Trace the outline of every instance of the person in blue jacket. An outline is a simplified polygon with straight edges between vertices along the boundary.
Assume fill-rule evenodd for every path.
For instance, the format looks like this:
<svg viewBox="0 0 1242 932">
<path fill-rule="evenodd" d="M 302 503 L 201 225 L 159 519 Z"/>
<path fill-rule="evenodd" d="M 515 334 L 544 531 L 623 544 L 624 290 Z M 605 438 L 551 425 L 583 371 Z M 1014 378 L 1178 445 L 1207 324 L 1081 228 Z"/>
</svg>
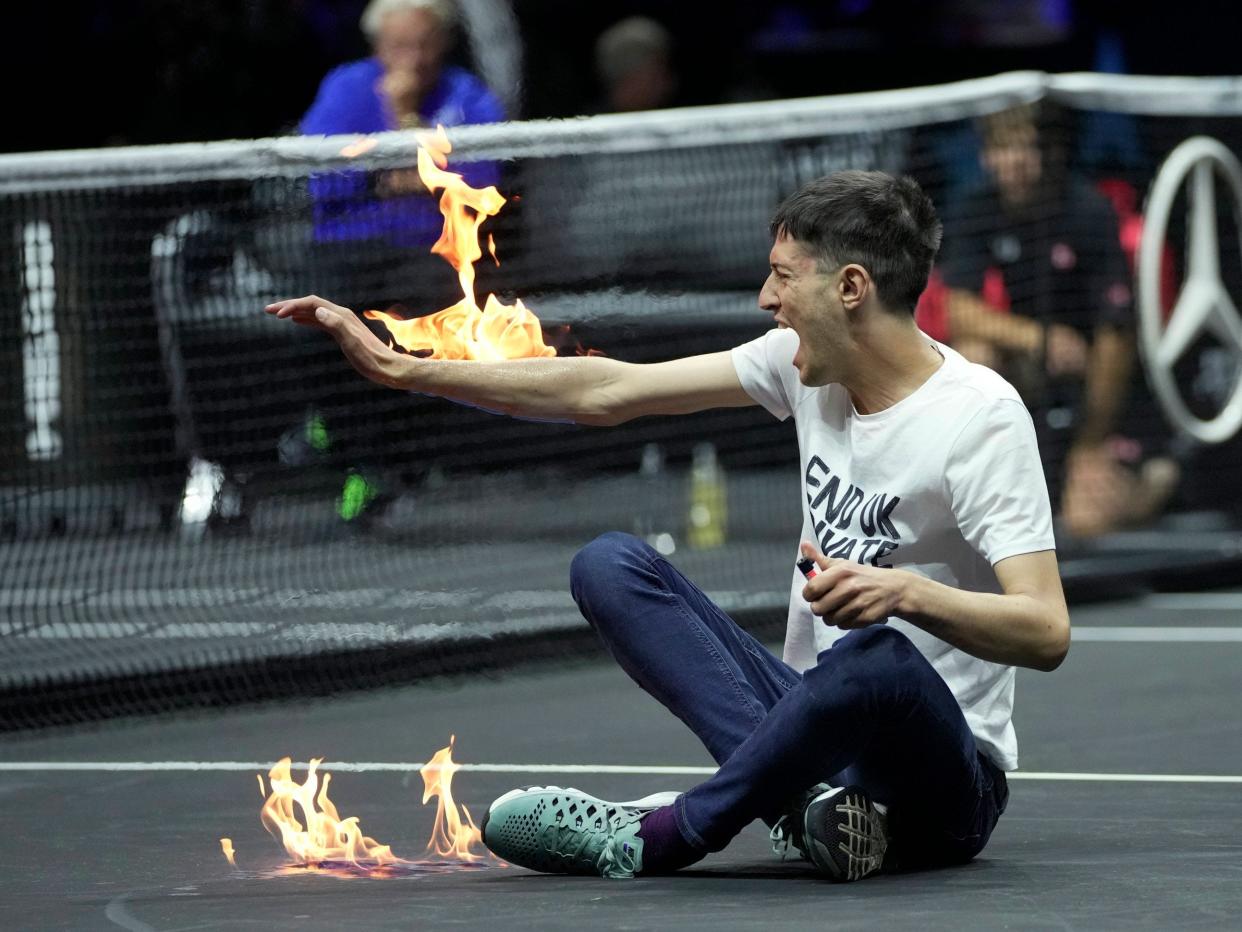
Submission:
<svg viewBox="0 0 1242 932">
<path fill-rule="evenodd" d="M 499 100 L 479 78 L 462 68 L 445 63 L 456 22 L 456 10 L 450 0 L 371 0 L 361 17 L 361 26 L 375 52 L 371 57 L 338 66 L 325 77 L 299 128 L 304 135 L 366 134 L 421 127 L 454 126 L 502 121 L 506 118 Z M 315 209 L 314 237 L 317 243 L 381 239 L 395 246 L 428 246 L 437 239 L 442 221 L 435 204 L 412 169 L 369 175 L 359 170 L 318 175 L 311 179 L 310 190 Z M 498 183 L 498 171 L 493 163 L 456 166 L 476 188 Z"/>
</svg>

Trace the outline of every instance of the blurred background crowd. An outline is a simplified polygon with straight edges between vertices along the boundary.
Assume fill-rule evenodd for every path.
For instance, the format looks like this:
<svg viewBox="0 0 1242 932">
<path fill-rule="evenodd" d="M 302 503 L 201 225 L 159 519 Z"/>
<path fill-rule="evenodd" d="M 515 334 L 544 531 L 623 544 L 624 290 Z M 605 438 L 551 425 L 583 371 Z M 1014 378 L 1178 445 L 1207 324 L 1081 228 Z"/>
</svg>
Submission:
<svg viewBox="0 0 1242 932">
<path fill-rule="evenodd" d="M 1186 0 L 1176 5 L 1150 0 L 719 0 L 711 3 L 647 0 L 467 0 L 460 5 L 465 28 L 446 54 L 458 64 L 484 64 L 510 118 L 557 117 L 654 105 L 694 105 L 916 86 L 1016 69 L 1128 71 L 1139 74 L 1223 74 L 1235 72 L 1234 3 L 1223 0 Z M 5 151 L 34 150 L 269 136 L 292 131 L 306 112 L 326 72 L 369 53 L 368 40 L 358 25 L 367 0 L 78 0 L 68 4 L 19 4 L 9 11 L 5 60 L 10 96 Z M 651 27 L 600 41 L 611 27 L 633 16 L 649 18 Z M 624 75 L 626 62 L 641 53 L 652 58 L 638 77 Z"/>
</svg>

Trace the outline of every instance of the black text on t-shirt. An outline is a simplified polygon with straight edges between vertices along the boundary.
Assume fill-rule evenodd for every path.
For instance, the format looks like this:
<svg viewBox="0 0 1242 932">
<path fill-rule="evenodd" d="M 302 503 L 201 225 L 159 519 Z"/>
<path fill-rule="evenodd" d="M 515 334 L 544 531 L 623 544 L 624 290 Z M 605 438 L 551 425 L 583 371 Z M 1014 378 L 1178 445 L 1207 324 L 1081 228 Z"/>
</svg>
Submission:
<svg viewBox="0 0 1242 932">
<path fill-rule="evenodd" d="M 897 549 L 900 535 L 892 521 L 892 515 L 900 501 L 900 497 L 882 492 L 869 495 L 851 482 L 842 487 L 842 480 L 819 456 L 813 455 L 808 462 L 804 477 L 810 521 L 820 548 L 826 557 L 850 560 L 879 567 L 892 567 L 891 563 L 878 562 L 888 557 Z"/>
</svg>

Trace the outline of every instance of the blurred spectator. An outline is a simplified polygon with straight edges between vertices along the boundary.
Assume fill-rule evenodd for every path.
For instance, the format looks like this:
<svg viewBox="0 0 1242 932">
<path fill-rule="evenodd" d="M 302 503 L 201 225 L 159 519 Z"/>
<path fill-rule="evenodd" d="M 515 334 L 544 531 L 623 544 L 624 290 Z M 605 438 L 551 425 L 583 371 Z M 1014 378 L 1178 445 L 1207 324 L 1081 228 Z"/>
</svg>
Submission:
<svg viewBox="0 0 1242 932">
<path fill-rule="evenodd" d="M 444 63 L 452 43 L 457 11 L 450 0 L 371 0 L 361 17 L 361 26 L 375 53 L 373 57 L 341 65 L 327 75 L 300 127 L 303 134 L 371 133 L 402 128 L 448 126 L 504 120 L 501 104 L 483 82 L 466 70 Z"/>
<path fill-rule="evenodd" d="M 679 82 L 672 63 L 672 37 L 668 30 L 658 22 L 647 17 L 635 16 L 620 20 L 600 35 L 595 46 L 595 68 L 604 92 L 603 110 L 609 112 L 629 112 L 659 109 L 673 104 Z"/>
<path fill-rule="evenodd" d="M 462 68 L 446 64 L 445 57 L 453 42 L 456 9 L 450 0 L 370 0 L 360 22 L 376 53 L 372 57 L 343 65 L 328 74 L 300 125 L 302 134 L 371 133 L 416 127 L 455 126 L 504 120 L 503 107 L 483 82 Z M 442 221 L 438 210 L 413 169 L 376 174 L 354 171 L 320 175 L 310 179 L 315 211 L 314 238 L 317 243 L 343 243 L 372 240 L 398 247 L 427 247 L 437 239 Z M 454 165 L 477 188 L 498 182 L 496 166 L 490 164 Z M 364 262 L 374 269 L 401 267 L 400 257 L 379 251 L 348 257 L 349 265 Z M 407 297 L 388 288 L 369 297 Z"/>
<path fill-rule="evenodd" d="M 316 293 L 353 295 L 354 307 L 387 309 L 399 304 L 415 314 L 439 310 L 460 297 L 456 276 L 445 262 L 429 252 L 444 224 L 435 199 L 425 188 L 414 168 L 379 172 L 352 170 L 318 174 L 309 179 L 313 213 L 313 233 L 308 276 Z M 299 127 L 304 134 L 363 134 L 419 127 L 455 126 L 504 120 L 500 101 L 477 76 L 445 61 L 454 43 L 458 9 L 450 0 L 371 0 L 361 16 L 361 27 L 373 47 L 374 56 L 340 66 L 327 75 Z M 337 507 L 343 519 L 352 520 L 389 499 L 395 479 L 384 465 L 393 430 L 408 430 L 406 404 L 393 404 L 376 392 L 362 394 L 352 381 L 333 384 L 330 378 L 319 384 L 319 402 L 293 434 L 330 453 L 329 460 L 350 470 Z M 496 164 L 454 162 L 451 167 L 477 188 L 499 183 Z M 294 440 L 283 443 L 282 456 L 289 460 L 305 459 Z"/>
<path fill-rule="evenodd" d="M 1084 180 L 1068 169 L 1054 134 L 1045 132 L 1049 111 L 1026 106 L 984 118 L 979 126 L 987 181 L 945 211 L 945 247 L 938 271 L 947 289 L 947 325 L 950 342 L 968 358 L 999 370 L 1021 390 L 1033 412 L 1050 475 L 1050 488 L 1065 528 L 1077 536 L 1090 536 L 1150 518 L 1171 494 L 1173 477 L 1164 465 L 1132 472 L 1118 460 L 1116 436 L 1129 390 L 1135 356 L 1129 269 L 1121 247 L 1117 217 L 1107 201 Z"/>
<path fill-rule="evenodd" d="M 943 0 L 940 12 L 940 30 L 945 37 L 964 44 L 1008 48 L 1029 48 L 1066 42 L 1071 39 L 1074 22 L 1074 7 L 1078 5 L 1072 0 Z"/>
</svg>

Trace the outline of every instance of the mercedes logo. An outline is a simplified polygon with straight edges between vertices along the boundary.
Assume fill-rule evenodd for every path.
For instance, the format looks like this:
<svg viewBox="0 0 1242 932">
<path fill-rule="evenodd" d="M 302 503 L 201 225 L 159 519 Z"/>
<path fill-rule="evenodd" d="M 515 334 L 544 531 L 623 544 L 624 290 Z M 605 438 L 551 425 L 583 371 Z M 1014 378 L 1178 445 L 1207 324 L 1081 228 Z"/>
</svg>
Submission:
<svg viewBox="0 0 1242 932">
<path fill-rule="evenodd" d="M 1231 439 L 1242 425 L 1242 378 L 1237 378 L 1228 399 L 1214 419 L 1204 420 L 1190 411 L 1176 383 L 1173 367 L 1203 333 L 1214 335 L 1235 363 L 1242 367 L 1242 319 L 1222 280 L 1217 214 L 1217 180 L 1223 178 L 1238 229 L 1242 233 L 1242 166 L 1230 150 L 1213 138 L 1200 136 L 1187 139 L 1172 151 L 1159 170 L 1148 197 L 1137 263 L 1140 342 L 1149 383 L 1173 425 L 1205 443 L 1222 443 Z M 1185 279 L 1166 323 L 1160 296 L 1161 259 L 1174 201 L 1184 183 L 1189 185 Z"/>
</svg>

